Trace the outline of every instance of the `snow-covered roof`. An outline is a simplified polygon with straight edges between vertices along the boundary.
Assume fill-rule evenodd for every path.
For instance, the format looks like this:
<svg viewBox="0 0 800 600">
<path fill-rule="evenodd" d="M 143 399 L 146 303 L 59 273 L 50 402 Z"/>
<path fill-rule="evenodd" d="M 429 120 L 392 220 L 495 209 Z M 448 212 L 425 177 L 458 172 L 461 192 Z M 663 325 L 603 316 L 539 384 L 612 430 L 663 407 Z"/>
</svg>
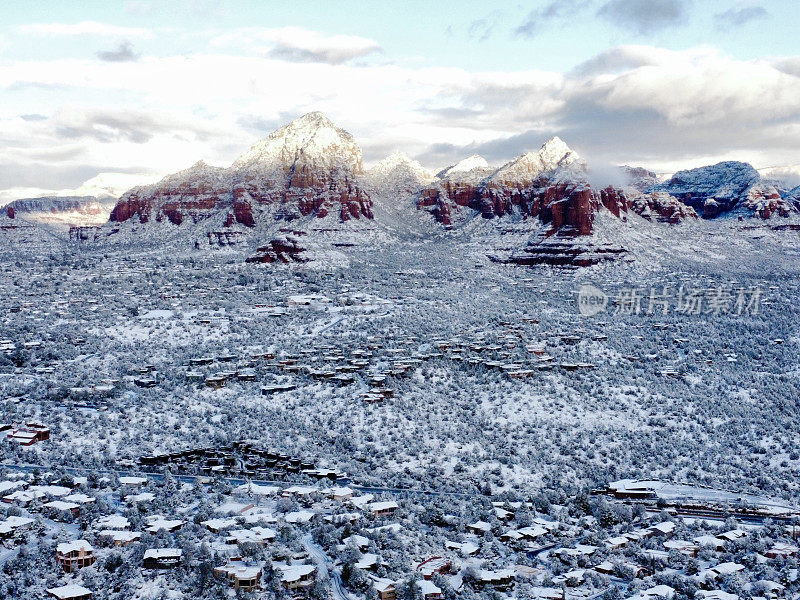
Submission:
<svg viewBox="0 0 800 600">
<path fill-rule="evenodd" d="M 82 550 L 86 552 L 92 552 L 93 548 L 89 542 L 82 539 L 72 541 L 59 543 L 56 548 L 57 552 L 63 554 L 67 554 L 71 552 L 78 552 Z"/>
<path fill-rule="evenodd" d="M 282 581 L 291 583 L 311 574 L 315 572 L 316 567 L 312 565 L 284 565 L 280 564 L 276 565 L 282 573 Z"/>
<path fill-rule="evenodd" d="M 47 589 L 47 592 L 60 600 L 69 600 L 74 598 L 78 598 L 86 596 L 92 593 L 89 589 L 77 584 L 68 584 L 63 586 Z"/>
</svg>

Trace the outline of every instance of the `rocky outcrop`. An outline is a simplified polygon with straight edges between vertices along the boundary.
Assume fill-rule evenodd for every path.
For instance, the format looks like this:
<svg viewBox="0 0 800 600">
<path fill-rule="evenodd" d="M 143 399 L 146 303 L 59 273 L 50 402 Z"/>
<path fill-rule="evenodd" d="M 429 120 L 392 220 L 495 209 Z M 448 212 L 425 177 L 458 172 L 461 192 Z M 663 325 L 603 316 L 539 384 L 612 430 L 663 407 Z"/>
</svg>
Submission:
<svg viewBox="0 0 800 600">
<path fill-rule="evenodd" d="M 201 162 L 186 170 L 167 177 L 153 185 L 135 188 L 124 194 L 112 212 L 110 221 L 123 222 L 135 217 L 142 223 L 154 220 L 180 225 L 187 220 L 196 223 L 221 213 L 224 227 L 238 226 L 255 227 L 262 213 L 270 213 L 267 218 L 288 220 L 311 215 L 322 218 L 333 214 L 340 222 L 355 219 L 372 219 L 372 204 L 368 193 L 359 186 L 357 178 L 362 171 L 361 151 L 349 133 L 337 127 L 320 113 L 310 113 L 279 129 L 238 158 L 229 168 L 213 167 Z"/>
<path fill-rule="evenodd" d="M 300 241 L 296 235 L 287 234 L 270 240 L 267 244 L 259 247 L 254 255 L 247 258 L 245 262 L 252 263 L 276 263 L 274 262 L 288 263 L 295 262 L 300 263 L 308 261 L 300 255 L 305 252 L 305 248 L 301 246 Z"/>
<path fill-rule="evenodd" d="M 627 185 L 642 193 L 646 192 L 654 186 L 658 184 L 658 178 L 655 172 L 649 170 L 642 167 L 634 167 L 625 165 L 620 168 L 627 181 Z"/>
<path fill-rule="evenodd" d="M 523 154 L 496 170 L 489 169 L 480 157 L 472 157 L 441 172 L 441 179 L 421 190 L 416 207 L 427 210 L 440 222 L 446 226 L 451 226 L 460 207 L 467 207 L 478 212 L 485 218 L 517 214 L 523 217 L 537 218 L 549 227 L 550 234 L 560 231 L 570 235 L 588 235 L 592 233 L 592 225 L 597 211 L 604 207 L 623 220 L 631 203 L 623 190 L 610 187 L 594 189 L 588 181 L 585 162 L 559 138 L 553 138 L 544 144 L 538 152 Z"/>
<path fill-rule="evenodd" d="M 81 226 L 99 225 L 107 221 L 110 212 L 116 200 L 109 196 L 100 197 L 90 196 L 45 196 L 41 197 L 19 199 L 13 201 L 5 207 L 6 215 L 12 218 L 19 216 L 30 221 L 54 225 Z"/>
<path fill-rule="evenodd" d="M 698 215 L 693 208 L 684 204 L 674 197 L 664 192 L 655 192 L 651 193 L 644 193 L 636 195 L 629 209 L 649 221 L 654 221 L 675 224 L 682 222 L 688 219 L 697 219 Z"/>
<path fill-rule="evenodd" d="M 747 163 L 727 161 L 715 165 L 677 172 L 668 182 L 654 186 L 651 191 L 666 192 L 697 211 L 704 218 L 714 218 L 737 209 L 767 219 L 775 215 L 786 216 L 797 209 L 792 201 L 783 198 L 778 190 L 770 183 L 761 178 L 757 170 Z"/>
</svg>

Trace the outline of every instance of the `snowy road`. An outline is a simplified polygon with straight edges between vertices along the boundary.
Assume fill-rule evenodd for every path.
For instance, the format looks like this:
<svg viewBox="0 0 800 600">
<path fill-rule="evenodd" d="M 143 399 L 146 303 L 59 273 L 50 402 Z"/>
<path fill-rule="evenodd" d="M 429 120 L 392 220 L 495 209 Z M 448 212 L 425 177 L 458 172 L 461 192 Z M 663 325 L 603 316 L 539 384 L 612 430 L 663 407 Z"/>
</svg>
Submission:
<svg viewBox="0 0 800 600">
<path fill-rule="evenodd" d="M 91 472 L 98 474 L 122 476 L 139 475 L 146 476 L 156 481 L 160 481 L 165 478 L 165 474 L 161 473 L 122 469 L 114 470 L 58 465 L 18 464 L 4 462 L 0 465 L 7 468 L 25 471 L 60 469 L 74 475 L 81 475 Z M 353 489 L 362 493 L 388 493 L 392 494 L 437 497 L 450 497 L 469 498 L 483 496 L 479 493 L 450 492 L 409 488 L 383 487 L 379 486 L 361 486 L 345 480 L 339 480 Z M 295 481 L 286 479 L 278 480 L 262 480 L 226 477 L 214 479 L 218 481 L 224 481 L 234 486 L 241 485 L 248 483 L 286 487 L 293 485 L 307 485 L 307 481 Z M 173 474 L 174 479 L 187 483 L 193 483 L 198 479 L 203 479 L 207 476 L 183 475 Z"/>
<path fill-rule="evenodd" d="M 333 593 L 336 600 L 353 600 L 343 585 L 340 575 L 333 567 L 328 556 L 320 546 L 313 542 L 310 534 L 306 534 L 301 538 L 302 542 L 312 558 L 320 574 L 329 577 Z"/>
</svg>

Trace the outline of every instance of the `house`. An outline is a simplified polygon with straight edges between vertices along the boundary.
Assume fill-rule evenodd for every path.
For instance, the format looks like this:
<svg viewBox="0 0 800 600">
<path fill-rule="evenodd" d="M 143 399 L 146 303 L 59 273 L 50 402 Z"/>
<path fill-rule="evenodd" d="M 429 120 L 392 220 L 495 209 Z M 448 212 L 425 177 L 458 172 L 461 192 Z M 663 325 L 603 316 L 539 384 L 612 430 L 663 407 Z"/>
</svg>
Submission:
<svg viewBox="0 0 800 600">
<path fill-rule="evenodd" d="M 334 487 L 326 490 L 326 494 L 333 498 L 334 500 L 339 501 L 346 501 L 352 499 L 354 495 L 354 491 L 348 487 Z"/>
<path fill-rule="evenodd" d="M 689 541 L 683 540 L 668 540 L 663 543 L 663 545 L 668 551 L 672 550 L 676 550 L 688 556 L 695 557 L 699 551 L 699 545 Z"/>
<path fill-rule="evenodd" d="M 263 546 L 275 539 L 276 535 L 275 531 L 269 528 L 256 526 L 251 529 L 239 529 L 230 531 L 226 539 L 226 543 L 231 544 L 253 543 Z"/>
<path fill-rule="evenodd" d="M 487 522 L 482 521 L 478 521 L 467 525 L 467 529 L 474 533 L 479 535 L 483 535 L 491 531 L 491 525 Z"/>
<path fill-rule="evenodd" d="M 159 549 L 149 549 L 144 553 L 143 560 L 143 567 L 149 569 L 163 569 L 176 567 L 180 564 L 182 557 L 182 550 L 177 548 L 163 548 Z"/>
<path fill-rule="evenodd" d="M 16 442 L 22 446 L 31 446 L 38 442 L 48 440 L 50 436 L 50 429 L 41 424 L 34 422 L 29 422 L 22 426 L 7 429 L 7 438 L 11 441 Z"/>
<path fill-rule="evenodd" d="M 147 482 L 147 477 L 129 476 L 119 476 L 119 484 L 126 487 L 131 488 L 138 488 L 145 485 Z"/>
<path fill-rule="evenodd" d="M 98 532 L 98 536 L 110 539 L 113 543 L 115 547 L 122 547 L 127 546 L 141 539 L 141 532 L 136 532 L 121 530 L 106 529 Z"/>
<path fill-rule="evenodd" d="M 367 508 L 372 515 L 377 518 L 380 518 L 392 515 L 400 506 L 394 501 L 384 501 L 382 502 L 374 502 L 367 505 Z"/>
<path fill-rule="evenodd" d="M 396 600 L 396 583 L 389 579 L 376 577 L 372 577 L 373 587 L 376 590 L 379 600 Z"/>
<path fill-rule="evenodd" d="M 215 576 L 220 577 L 225 577 L 234 589 L 249 592 L 261 589 L 261 582 L 263 571 L 263 563 L 248 564 L 241 561 L 233 561 L 226 565 L 214 569 Z"/>
<path fill-rule="evenodd" d="M 670 599 L 674 597 L 675 591 L 672 587 L 665 585 L 658 585 L 648 589 L 640 591 L 637 595 L 632 596 L 627 600 L 653 600 L 657 598 L 663 598 Z"/>
<path fill-rule="evenodd" d="M 364 553 L 361 557 L 354 565 L 354 567 L 363 570 L 373 570 L 377 568 L 379 564 L 380 560 L 379 555 L 372 553 Z"/>
<path fill-rule="evenodd" d="M 66 542 L 58 544 L 56 550 L 56 560 L 66 573 L 71 573 L 78 569 L 94 564 L 96 559 L 93 548 L 86 540 L 77 540 L 70 542 Z"/>
<path fill-rule="evenodd" d="M 787 558 L 797 556 L 798 554 L 798 547 L 790 544 L 778 543 L 765 552 L 765 556 L 773 559 L 779 557 Z"/>
<path fill-rule="evenodd" d="M 107 515 L 98 519 L 95 523 L 96 527 L 108 530 L 122 530 L 130 528 L 130 523 L 128 519 L 121 515 Z"/>
<path fill-rule="evenodd" d="M 227 517 L 229 518 L 213 518 L 200 523 L 214 533 L 218 533 L 224 529 L 236 526 L 239 522 L 237 518 Z"/>
<path fill-rule="evenodd" d="M 425 580 L 430 580 L 434 574 L 445 574 L 450 572 L 452 567 L 451 561 L 440 556 L 433 556 L 416 565 L 416 571 L 420 573 Z"/>
<path fill-rule="evenodd" d="M 693 538 L 693 541 L 700 546 L 708 546 L 712 547 L 717 550 L 723 549 L 725 542 L 718 537 L 710 535 L 705 535 Z"/>
<path fill-rule="evenodd" d="M 12 538 L 17 532 L 27 530 L 35 521 L 31 518 L 15 516 L 11 516 L 0 522 L 0 539 Z"/>
<path fill-rule="evenodd" d="M 154 534 L 158 533 L 159 530 L 163 529 L 169 532 L 174 532 L 181 528 L 186 522 L 182 520 L 169 520 L 161 515 L 153 515 L 146 518 L 148 525 L 146 529 L 147 532 Z"/>
<path fill-rule="evenodd" d="M 78 504 L 61 500 L 55 500 L 42 505 L 47 509 L 56 514 L 56 519 L 64 518 L 68 514 L 77 517 L 80 511 L 80 507 Z"/>
<path fill-rule="evenodd" d="M 440 600 L 443 598 L 441 589 L 430 581 L 422 579 L 424 580 L 417 581 L 416 584 L 419 589 L 424 600 Z"/>
<path fill-rule="evenodd" d="M 605 540 L 604 543 L 607 548 L 612 550 L 619 549 L 625 546 L 630 542 L 629 538 L 622 536 L 618 536 L 616 537 L 612 537 Z"/>
<path fill-rule="evenodd" d="M 653 525 L 647 529 L 652 536 L 671 536 L 674 532 L 676 526 L 674 522 L 670 521 L 666 521 Z"/>
<path fill-rule="evenodd" d="M 478 574 L 478 578 L 477 582 L 480 587 L 490 586 L 499 591 L 505 591 L 511 588 L 514 584 L 515 572 L 510 569 L 502 569 L 498 571 L 481 570 Z"/>
<path fill-rule="evenodd" d="M 583 584 L 585 577 L 586 569 L 573 569 L 552 578 L 553 584 L 560 585 L 564 585 L 571 586 Z"/>
<path fill-rule="evenodd" d="M 75 584 L 68 584 L 68 585 L 52 588 L 46 590 L 49 596 L 58 600 L 90 600 L 92 597 L 92 592 L 88 589 L 82 586 Z"/>
<path fill-rule="evenodd" d="M 312 565 L 279 565 L 277 567 L 281 572 L 281 583 L 286 589 L 293 590 L 301 590 L 309 588 L 314 583 L 316 571 L 316 567 Z"/>
</svg>

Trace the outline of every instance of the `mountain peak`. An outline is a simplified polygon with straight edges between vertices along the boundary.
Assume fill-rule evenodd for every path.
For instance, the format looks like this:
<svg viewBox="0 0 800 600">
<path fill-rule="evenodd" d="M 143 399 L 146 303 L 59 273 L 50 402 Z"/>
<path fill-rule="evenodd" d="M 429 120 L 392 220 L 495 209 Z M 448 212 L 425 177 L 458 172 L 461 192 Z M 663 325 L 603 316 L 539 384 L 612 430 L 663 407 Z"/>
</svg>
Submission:
<svg viewBox="0 0 800 600">
<path fill-rule="evenodd" d="M 439 177 L 445 177 L 452 174 L 467 173 L 476 169 L 489 169 L 489 164 L 481 155 L 472 155 L 445 169 L 438 173 Z"/>
<path fill-rule="evenodd" d="M 543 164 L 547 166 L 547 170 L 561 166 L 566 166 L 575 162 L 580 159 L 579 155 L 575 152 L 562 140 L 558 136 L 554 136 L 545 142 L 541 147 L 538 154 Z"/>
<path fill-rule="evenodd" d="M 497 170 L 493 177 L 496 180 L 508 181 L 513 180 L 532 180 L 544 173 L 573 166 L 585 167 L 584 163 L 578 154 L 569 148 L 570 147 L 557 136 L 546 141 L 537 152 L 528 152 L 519 156 Z"/>
<path fill-rule="evenodd" d="M 357 172 L 361 172 L 361 150 L 350 133 L 339 127 L 321 112 L 316 111 L 304 115 L 275 131 L 267 137 L 254 145 L 234 162 L 233 168 L 252 167 L 274 169 L 278 168 L 289 169 L 300 159 L 305 163 L 318 163 L 327 167 L 348 167 Z"/>
</svg>

